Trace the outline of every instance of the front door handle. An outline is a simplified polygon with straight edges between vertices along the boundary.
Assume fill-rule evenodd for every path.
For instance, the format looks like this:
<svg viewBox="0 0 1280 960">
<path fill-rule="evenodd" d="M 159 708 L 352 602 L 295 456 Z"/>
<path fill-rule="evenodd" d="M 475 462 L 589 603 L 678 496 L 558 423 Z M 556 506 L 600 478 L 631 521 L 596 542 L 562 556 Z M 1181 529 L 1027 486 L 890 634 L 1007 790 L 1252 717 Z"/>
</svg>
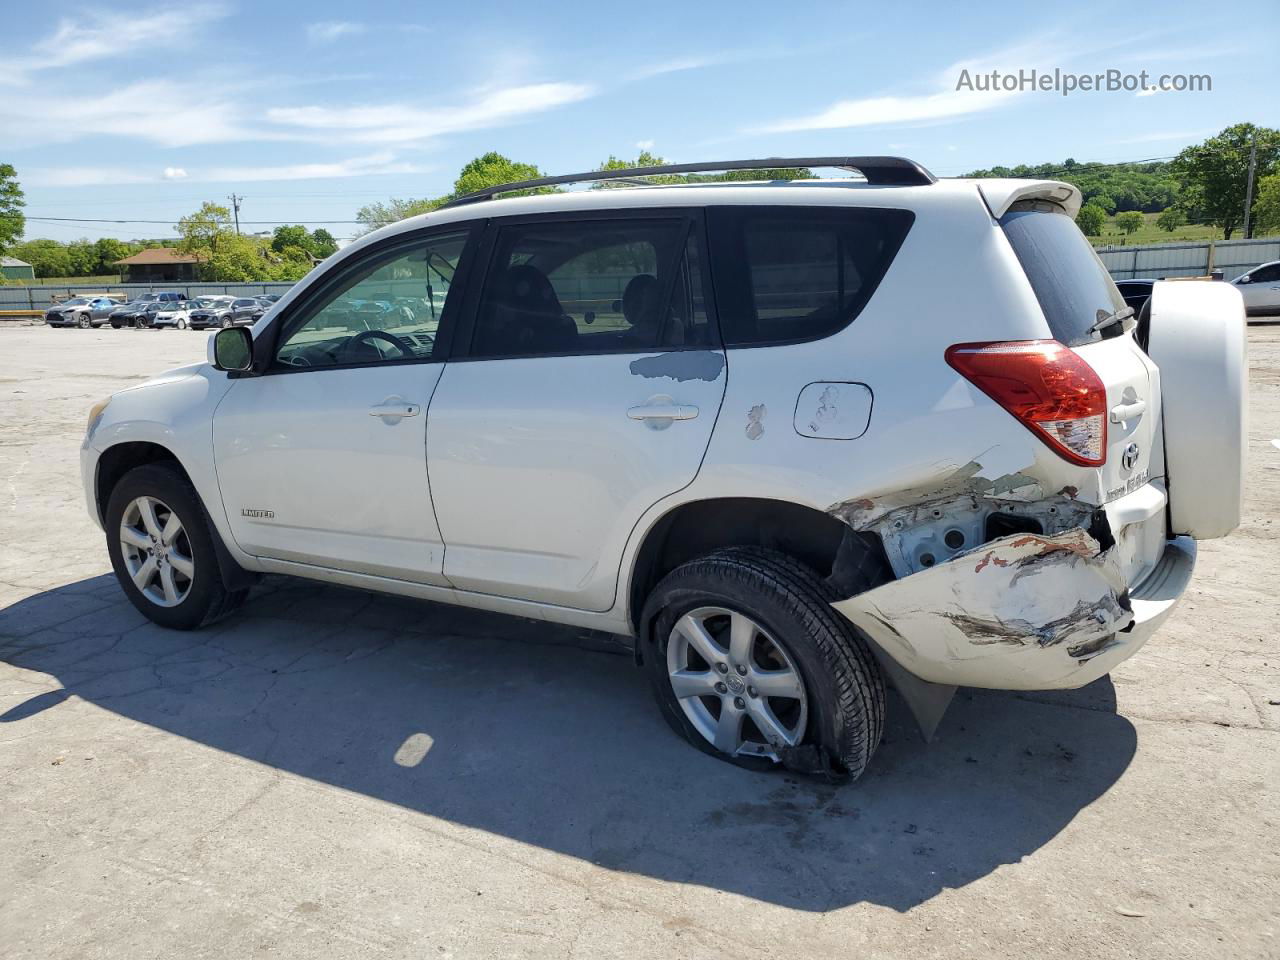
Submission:
<svg viewBox="0 0 1280 960">
<path fill-rule="evenodd" d="M 633 420 L 650 421 L 665 421 L 688 420 L 696 418 L 700 412 L 696 406 L 675 404 L 645 404 L 631 407 L 627 411 L 627 416 Z"/>
<path fill-rule="evenodd" d="M 368 411 L 370 416 L 383 418 L 384 422 L 417 416 L 421 410 L 420 405 L 401 401 L 389 402 L 373 407 Z"/>
<path fill-rule="evenodd" d="M 1114 423 L 1122 423 L 1140 416 L 1146 410 L 1146 402 L 1143 398 L 1133 402 L 1118 404 L 1110 409 L 1110 420 Z"/>
</svg>

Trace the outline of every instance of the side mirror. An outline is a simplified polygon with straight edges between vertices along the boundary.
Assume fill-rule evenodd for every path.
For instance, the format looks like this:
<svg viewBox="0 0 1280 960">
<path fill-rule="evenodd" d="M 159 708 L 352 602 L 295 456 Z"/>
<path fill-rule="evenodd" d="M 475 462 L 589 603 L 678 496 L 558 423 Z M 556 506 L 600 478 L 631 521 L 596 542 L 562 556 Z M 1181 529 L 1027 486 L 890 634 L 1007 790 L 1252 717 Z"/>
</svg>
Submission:
<svg viewBox="0 0 1280 960">
<path fill-rule="evenodd" d="M 1252 282 L 1252 279 L 1250 275 L 1243 275 L 1236 280 L 1235 283 L 1240 284 L 1246 284 Z"/>
<path fill-rule="evenodd" d="M 253 362 L 252 335 L 247 327 L 228 327 L 217 331 L 211 341 L 212 364 L 216 369 L 227 372 L 246 372 L 252 369 Z"/>
</svg>

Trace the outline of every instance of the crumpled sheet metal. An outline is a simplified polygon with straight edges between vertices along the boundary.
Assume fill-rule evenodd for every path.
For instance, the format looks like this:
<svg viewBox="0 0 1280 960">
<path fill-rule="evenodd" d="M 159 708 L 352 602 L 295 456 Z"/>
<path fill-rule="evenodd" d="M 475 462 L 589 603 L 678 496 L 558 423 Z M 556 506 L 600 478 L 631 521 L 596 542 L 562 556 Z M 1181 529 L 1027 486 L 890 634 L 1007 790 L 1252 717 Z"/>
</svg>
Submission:
<svg viewBox="0 0 1280 960">
<path fill-rule="evenodd" d="M 935 566 L 833 604 L 908 671 L 929 682 L 1007 689 L 1032 689 L 1050 685 L 1114 643 L 1117 634 L 1134 621 L 1125 580 L 1113 551 L 1101 552 L 1098 542 L 1083 528 L 1073 528 L 1054 535 L 1019 533 L 999 538 Z"/>
</svg>

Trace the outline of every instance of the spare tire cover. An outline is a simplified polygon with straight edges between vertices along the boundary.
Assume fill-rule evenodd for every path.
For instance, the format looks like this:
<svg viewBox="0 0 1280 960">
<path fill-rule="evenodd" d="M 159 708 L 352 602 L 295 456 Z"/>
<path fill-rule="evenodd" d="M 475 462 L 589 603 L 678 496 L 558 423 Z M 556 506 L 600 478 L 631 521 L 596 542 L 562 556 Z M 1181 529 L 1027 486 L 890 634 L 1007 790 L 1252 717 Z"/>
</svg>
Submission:
<svg viewBox="0 0 1280 960">
<path fill-rule="evenodd" d="M 1223 282 L 1163 281 L 1153 284 L 1148 353 L 1160 370 L 1165 455 L 1171 532 L 1201 540 L 1225 537 L 1238 526 L 1242 507 L 1247 439 L 1247 333 L 1242 297 L 1234 286 Z"/>
</svg>

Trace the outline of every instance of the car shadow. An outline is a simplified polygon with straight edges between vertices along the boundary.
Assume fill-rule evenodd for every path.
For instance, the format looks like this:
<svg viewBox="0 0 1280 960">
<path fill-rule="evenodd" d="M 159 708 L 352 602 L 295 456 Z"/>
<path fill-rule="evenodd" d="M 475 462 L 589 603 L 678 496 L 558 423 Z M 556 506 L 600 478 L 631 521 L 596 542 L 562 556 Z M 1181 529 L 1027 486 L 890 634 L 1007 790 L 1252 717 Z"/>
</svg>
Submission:
<svg viewBox="0 0 1280 960">
<path fill-rule="evenodd" d="M 864 778 L 843 788 L 787 774 L 752 774 L 684 746 L 665 726 L 624 646 L 602 634 L 284 578 L 268 578 L 237 615 L 200 632 L 173 632 L 149 624 L 130 606 L 109 574 L 32 596 L 0 611 L 0 660 L 55 676 L 65 690 L 39 694 L 0 715 L 0 724 L 17 724 L 74 696 L 153 727 L 304 777 L 617 870 L 708 887 L 807 911 L 826 911 L 864 900 L 902 911 L 1032 854 L 1117 781 L 1135 752 L 1135 728 L 1118 714 L 1109 678 L 1078 691 L 1023 695 L 961 690 L 932 745 L 922 743 L 900 702 L 892 702 L 885 741 Z"/>
</svg>

